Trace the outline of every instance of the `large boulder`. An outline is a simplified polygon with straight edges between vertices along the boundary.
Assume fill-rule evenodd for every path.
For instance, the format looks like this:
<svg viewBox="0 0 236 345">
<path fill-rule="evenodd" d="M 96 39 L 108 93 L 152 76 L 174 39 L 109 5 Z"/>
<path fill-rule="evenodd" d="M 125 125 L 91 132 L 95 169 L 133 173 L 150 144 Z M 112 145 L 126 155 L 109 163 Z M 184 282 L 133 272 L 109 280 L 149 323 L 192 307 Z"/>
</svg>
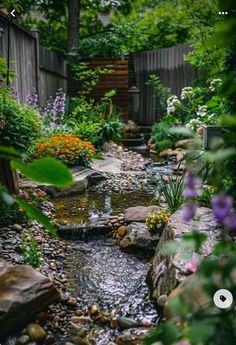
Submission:
<svg viewBox="0 0 236 345">
<path fill-rule="evenodd" d="M 174 239 L 178 241 L 182 238 L 183 235 L 191 232 L 194 230 L 207 235 L 207 239 L 202 248 L 201 256 L 204 257 L 209 256 L 212 252 L 214 246 L 219 239 L 219 225 L 214 221 L 211 210 L 207 208 L 202 207 L 198 209 L 195 219 L 188 223 L 185 223 L 182 218 L 182 211 L 180 210 L 176 211 L 169 219 L 168 223 L 163 231 L 157 247 L 155 255 L 152 261 L 151 267 L 148 273 L 147 279 L 151 292 L 152 298 L 156 300 L 162 295 L 169 294 L 178 284 L 184 280 L 189 273 L 186 266 L 188 260 L 183 258 L 183 249 L 180 245 L 178 252 L 172 257 L 161 254 L 161 248 L 166 241 Z M 193 254 L 190 249 L 190 256 Z"/>
<path fill-rule="evenodd" d="M 146 207 L 147 206 L 141 206 L 131 207 L 125 210 L 124 214 L 125 222 L 127 223 L 138 222 L 145 223 L 147 214 L 153 210 L 157 209 L 157 210 L 161 207 L 154 205 Z"/>
<path fill-rule="evenodd" d="M 32 268 L 31 266 L 19 265 L 14 266 L 5 261 L 0 259 L 0 326 L 0 337 L 4 336 L 15 331 L 17 328 L 25 326 L 30 321 L 42 310 L 46 308 L 50 304 L 56 301 L 60 298 L 60 294 L 53 284 L 48 278 Z"/>
<path fill-rule="evenodd" d="M 203 286 L 202 282 L 200 281 L 200 277 L 194 274 L 192 274 L 179 284 L 176 289 L 171 292 L 167 299 L 164 310 L 165 316 L 169 319 L 179 315 L 175 315 L 174 310 L 171 306 L 175 304 L 177 299 L 182 303 L 186 304 L 193 311 L 199 311 L 199 309 L 212 308 L 213 303 L 212 296 L 208 295 L 202 286 Z"/>
<path fill-rule="evenodd" d="M 151 234 L 147 227 L 145 223 L 142 223 L 134 222 L 130 224 L 129 224 L 127 228 L 127 233 L 125 237 L 121 240 L 120 245 L 123 250 L 130 253 L 150 258 L 155 254 L 155 250 L 157 245 L 159 241 L 160 236 L 159 235 Z"/>
</svg>

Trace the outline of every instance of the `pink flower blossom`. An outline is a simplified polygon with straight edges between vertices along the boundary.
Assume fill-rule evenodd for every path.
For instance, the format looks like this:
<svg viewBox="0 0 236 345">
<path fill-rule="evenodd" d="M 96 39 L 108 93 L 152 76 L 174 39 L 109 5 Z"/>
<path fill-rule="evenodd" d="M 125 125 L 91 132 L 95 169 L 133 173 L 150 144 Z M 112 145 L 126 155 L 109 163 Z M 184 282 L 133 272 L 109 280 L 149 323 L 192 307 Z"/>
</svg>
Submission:
<svg viewBox="0 0 236 345">
<path fill-rule="evenodd" d="M 192 260 L 188 262 L 187 262 L 185 266 L 186 270 L 191 273 L 195 273 L 197 271 L 199 264 L 196 260 Z"/>
</svg>

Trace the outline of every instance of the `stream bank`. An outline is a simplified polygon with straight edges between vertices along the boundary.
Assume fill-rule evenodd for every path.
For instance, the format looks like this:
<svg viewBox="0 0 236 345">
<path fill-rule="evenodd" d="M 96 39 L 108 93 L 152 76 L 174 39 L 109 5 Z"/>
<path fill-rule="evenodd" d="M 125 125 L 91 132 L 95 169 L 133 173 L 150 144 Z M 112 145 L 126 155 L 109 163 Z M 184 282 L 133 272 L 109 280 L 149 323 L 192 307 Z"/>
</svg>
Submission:
<svg viewBox="0 0 236 345">
<path fill-rule="evenodd" d="M 96 226 L 101 218 L 107 221 L 113 220 L 112 226 L 108 232 L 108 239 L 103 232 L 100 237 L 87 236 L 86 231 L 83 240 L 78 238 L 74 241 L 52 238 L 35 222 L 30 222 L 22 225 L 16 224 L 10 228 L 7 238 L 2 235 L 1 240 L 5 260 L 22 265 L 22 253 L 20 249 L 21 236 L 32 230 L 37 242 L 41 247 L 44 261 L 38 270 L 50 279 L 60 291 L 61 299 L 43 312 L 36 315 L 34 325 L 40 324 L 46 332 L 46 336 L 40 340 L 41 344 L 58 344 L 63 345 L 69 342 L 76 344 L 107 344 L 108 340 L 122 344 L 122 336 L 126 339 L 125 344 L 129 344 L 129 339 L 137 339 L 137 345 L 139 340 L 158 319 L 158 315 L 155 304 L 148 298 L 148 288 L 146 284 L 146 276 L 150 266 L 147 260 L 126 253 L 118 246 L 119 240 L 111 238 L 118 226 L 124 224 L 124 211 L 128 206 L 151 205 L 157 197 L 156 186 L 153 181 L 160 178 L 159 174 L 171 174 L 171 166 L 162 161 L 153 162 L 150 158 L 144 157 L 140 154 L 110 143 L 105 149 L 104 156 L 116 159 L 116 171 L 110 172 L 111 164 L 105 159 L 94 163 L 104 178 L 99 182 L 90 186 L 84 193 L 52 199 L 53 203 L 45 202 L 44 213 L 50 216 L 56 215 L 62 223 L 67 221 L 82 225 L 85 229 L 90 221 Z M 34 345 L 36 344 L 30 336 L 27 328 L 9 338 L 4 345 L 23 344 L 21 337 L 25 340 L 24 344 Z M 135 327 L 137 332 L 130 331 L 128 335 L 119 335 L 123 328 Z M 95 304 L 98 311 L 94 314 L 90 313 Z M 3 228 L 2 233 L 7 231 Z"/>
</svg>

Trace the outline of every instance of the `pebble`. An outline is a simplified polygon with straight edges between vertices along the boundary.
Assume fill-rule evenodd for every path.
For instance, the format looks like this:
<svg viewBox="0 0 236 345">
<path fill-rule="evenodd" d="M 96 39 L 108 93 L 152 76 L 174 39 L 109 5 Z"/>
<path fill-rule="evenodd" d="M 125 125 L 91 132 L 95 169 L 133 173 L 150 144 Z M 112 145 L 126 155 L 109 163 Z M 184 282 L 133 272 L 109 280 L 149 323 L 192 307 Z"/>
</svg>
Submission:
<svg viewBox="0 0 236 345">
<path fill-rule="evenodd" d="M 91 323 L 94 321 L 88 316 L 72 316 L 71 319 L 72 322 L 78 324 L 78 323 L 85 324 Z"/>
<path fill-rule="evenodd" d="M 19 224 L 13 224 L 12 228 L 16 231 L 18 232 L 22 232 L 23 231 L 23 227 Z"/>
<path fill-rule="evenodd" d="M 40 325 L 32 323 L 27 326 L 27 332 L 29 336 L 32 341 L 40 342 L 45 339 L 46 335 L 46 333 L 45 331 Z"/>
<path fill-rule="evenodd" d="M 23 335 L 17 339 L 16 344 L 17 345 L 23 345 L 29 342 L 30 338 L 26 333 L 25 335 Z"/>
<path fill-rule="evenodd" d="M 126 234 L 127 232 L 127 227 L 125 226 L 120 226 L 117 230 L 118 235 L 123 238 Z"/>
<path fill-rule="evenodd" d="M 158 306 L 163 307 L 164 307 L 164 306 L 167 301 L 167 295 L 161 295 L 157 300 L 157 302 Z"/>
</svg>

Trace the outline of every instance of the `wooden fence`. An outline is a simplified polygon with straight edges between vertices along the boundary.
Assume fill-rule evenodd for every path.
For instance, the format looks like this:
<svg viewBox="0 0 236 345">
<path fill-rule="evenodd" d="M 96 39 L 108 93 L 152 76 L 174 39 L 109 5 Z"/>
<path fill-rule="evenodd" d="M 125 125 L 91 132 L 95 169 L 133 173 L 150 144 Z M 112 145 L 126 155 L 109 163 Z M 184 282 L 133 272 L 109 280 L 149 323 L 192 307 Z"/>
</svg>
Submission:
<svg viewBox="0 0 236 345">
<path fill-rule="evenodd" d="M 191 68 L 187 64 L 184 60 L 184 55 L 191 51 L 191 47 L 184 45 L 180 45 L 173 47 L 153 50 L 130 54 L 133 67 L 133 75 L 136 80 L 138 88 L 140 89 L 140 110 L 139 114 L 136 114 L 135 118 L 130 118 L 139 124 L 147 125 L 151 125 L 160 119 L 160 115 L 156 109 L 154 87 L 147 83 L 150 75 L 155 74 L 159 76 L 163 84 L 171 89 L 172 93 L 179 96 L 183 87 L 190 86 L 192 81 L 196 78 L 196 72 Z"/>
<path fill-rule="evenodd" d="M 10 62 L 10 66 L 15 72 L 15 78 L 12 86 L 19 96 L 21 101 L 25 103 L 26 96 L 29 91 L 35 88 L 39 96 L 39 102 L 41 106 L 45 105 L 46 101 L 50 96 L 54 96 L 58 88 L 62 87 L 65 92 L 66 90 L 67 81 L 66 68 L 66 62 L 54 53 L 45 48 L 39 46 L 38 32 L 29 32 L 14 22 L 9 22 L 7 16 L 0 14 L 0 56 L 7 59 L 8 53 L 8 44 L 9 42 Z"/>
<path fill-rule="evenodd" d="M 89 66 L 92 68 L 105 68 L 113 71 L 110 73 L 103 74 L 100 80 L 94 89 L 91 93 L 90 96 L 96 100 L 98 100 L 103 97 L 105 92 L 112 89 L 116 89 L 116 94 L 113 99 L 113 103 L 121 109 L 124 119 L 128 119 L 128 99 L 129 77 L 129 71 L 128 58 L 122 60 L 103 60 L 89 61 Z"/>
</svg>

